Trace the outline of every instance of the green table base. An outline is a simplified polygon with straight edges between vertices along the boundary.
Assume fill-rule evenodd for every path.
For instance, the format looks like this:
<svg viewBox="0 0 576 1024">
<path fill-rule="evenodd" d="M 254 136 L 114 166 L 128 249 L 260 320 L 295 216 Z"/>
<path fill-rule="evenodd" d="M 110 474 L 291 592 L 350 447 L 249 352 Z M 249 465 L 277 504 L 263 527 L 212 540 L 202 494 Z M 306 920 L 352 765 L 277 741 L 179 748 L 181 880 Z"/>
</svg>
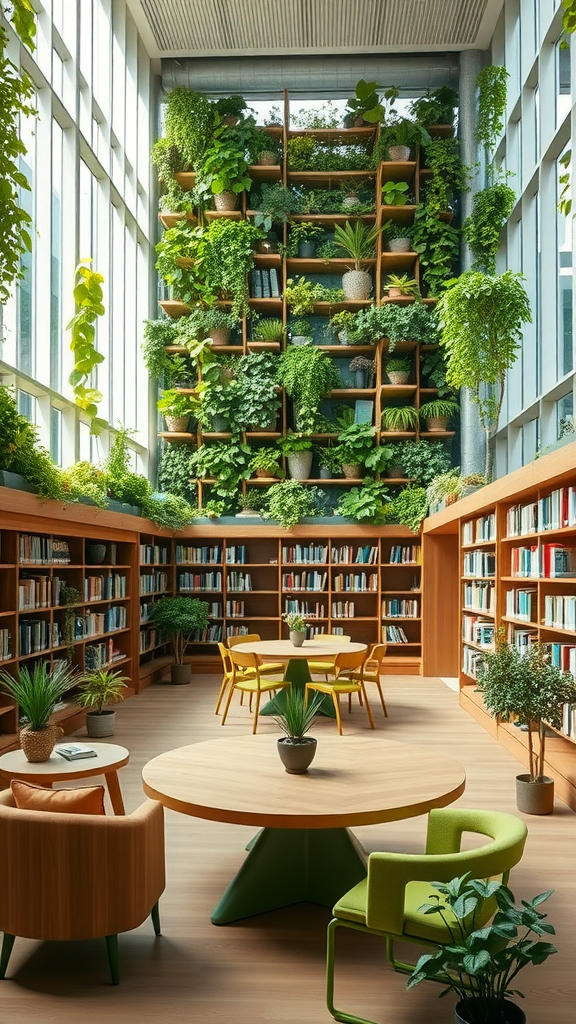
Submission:
<svg viewBox="0 0 576 1024">
<path fill-rule="evenodd" d="M 361 846 L 347 829 L 324 829 L 300 830 L 263 828 L 249 845 L 249 854 L 217 905 L 211 917 L 212 924 L 222 925 L 255 915 L 305 901 L 332 907 L 341 896 L 366 877 L 366 863 Z"/>
<path fill-rule="evenodd" d="M 313 681 L 309 671 L 308 662 L 306 658 L 298 659 L 294 658 L 289 660 L 285 673 L 285 678 L 289 680 L 294 687 L 304 691 L 306 683 Z M 319 709 L 319 713 L 331 718 L 335 718 L 335 712 L 332 700 L 329 696 L 325 696 Z M 259 714 L 272 716 L 278 713 L 271 700 L 262 707 Z M 276 701 L 279 707 L 283 709 L 286 698 L 284 689 L 276 694 Z"/>
</svg>

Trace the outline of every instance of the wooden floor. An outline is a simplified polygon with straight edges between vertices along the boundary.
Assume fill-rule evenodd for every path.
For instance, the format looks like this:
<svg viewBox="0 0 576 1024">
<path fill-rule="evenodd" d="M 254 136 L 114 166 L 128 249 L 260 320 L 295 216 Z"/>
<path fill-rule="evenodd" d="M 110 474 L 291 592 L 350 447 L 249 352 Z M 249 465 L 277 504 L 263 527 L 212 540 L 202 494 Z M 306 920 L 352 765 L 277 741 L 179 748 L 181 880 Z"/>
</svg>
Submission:
<svg viewBox="0 0 576 1024">
<path fill-rule="evenodd" d="M 0 1024 L 103 1024 L 140 1024 L 160 1021 L 211 1024 L 320 1024 L 331 1020 L 324 1003 L 325 929 L 330 911 L 307 903 L 224 927 L 210 924 L 210 912 L 245 856 L 244 848 L 254 829 L 199 820 L 166 812 L 167 889 L 160 903 L 163 935 L 155 939 L 150 922 L 120 937 L 121 985 L 114 989 L 109 983 L 104 942 L 40 943 L 17 938 L 6 981 L 0 983 Z M 511 879 L 517 897 L 530 897 L 550 887 L 556 890 L 548 905 L 560 952 L 539 968 L 527 968 L 518 979 L 529 1024 L 573 1024 L 575 1011 L 576 917 L 576 815 L 558 802 L 553 817 L 528 817 L 529 836 L 525 858 Z M 440 681 L 403 676 L 386 679 L 389 720 L 375 707 L 376 728 L 397 740 L 421 744 L 451 754 L 465 765 L 468 782 L 460 804 L 515 812 L 514 779 L 519 764 L 457 705 L 457 696 Z M 156 685 L 118 709 L 115 741 L 131 749 L 131 762 L 119 774 L 128 812 L 142 801 L 140 772 L 147 760 L 164 750 L 214 736 L 246 734 L 250 729 L 248 710 L 235 705 L 224 728 L 212 712 L 219 679 L 201 675 L 189 686 Z M 452 1021 L 451 998 L 438 1001 L 439 988 L 426 982 L 412 992 L 405 992 L 405 978 L 387 969 L 378 939 L 343 931 L 337 973 L 339 1005 L 383 1024 L 438 1024 Z M 367 849 L 420 850 L 425 824 L 423 818 L 355 830 Z M 365 713 L 356 706 L 350 718 L 345 715 L 343 745 L 347 734 L 367 732 Z M 332 721 L 318 720 L 313 729 L 318 738 L 336 728 Z M 278 732 L 271 720 L 262 720 L 260 731 L 274 742 Z M 256 778 L 246 780 L 246 786 L 258 786 Z"/>
</svg>

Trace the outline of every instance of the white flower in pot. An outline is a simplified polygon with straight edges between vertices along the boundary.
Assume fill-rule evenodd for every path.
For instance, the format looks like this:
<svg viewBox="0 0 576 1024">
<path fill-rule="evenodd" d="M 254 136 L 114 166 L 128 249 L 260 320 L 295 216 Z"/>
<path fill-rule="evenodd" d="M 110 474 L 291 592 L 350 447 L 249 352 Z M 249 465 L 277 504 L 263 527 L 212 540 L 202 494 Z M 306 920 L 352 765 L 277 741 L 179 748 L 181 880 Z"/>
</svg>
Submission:
<svg viewBox="0 0 576 1024">
<path fill-rule="evenodd" d="M 306 637 L 307 624 L 304 617 L 297 613 L 284 613 L 283 618 L 287 624 L 289 629 L 291 643 L 295 646 L 302 646 Z"/>
</svg>

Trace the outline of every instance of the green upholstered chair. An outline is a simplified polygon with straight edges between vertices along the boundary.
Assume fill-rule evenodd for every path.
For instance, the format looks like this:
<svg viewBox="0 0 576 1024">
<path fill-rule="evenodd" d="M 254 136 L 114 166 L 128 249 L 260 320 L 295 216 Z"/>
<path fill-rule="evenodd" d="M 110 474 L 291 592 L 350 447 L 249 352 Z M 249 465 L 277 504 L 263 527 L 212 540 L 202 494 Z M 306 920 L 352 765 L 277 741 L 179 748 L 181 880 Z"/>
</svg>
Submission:
<svg viewBox="0 0 576 1024">
<path fill-rule="evenodd" d="M 336 1020 L 353 1024 L 374 1024 L 364 1018 L 338 1010 L 334 1004 L 335 940 L 337 927 L 344 927 L 386 938 L 387 959 L 395 970 L 411 974 L 415 966 L 397 960 L 394 955 L 394 940 L 426 946 L 449 942 L 450 936 L 439 915 L 426 916 L 417 909 L 429 899 L 432 881 L 446 882 L 468 873 L 475 878 L 501 878 L 506 884 L 510 870 L 521 860 L 528 830 L 522 820 L 512 815 L 492 811 L 455 808 L 443 808 L 430 811 L 428 822 L 426 851 L 423 855 L 379 852 L 369 854 L 367 878 L 342 896 L 333 909 L 334 916 L 328 927 L 327 946 L 327 1004 L 329 1011 Z M 473 850 L 461 850 L 462 833 L 475 833 L 491 841 Z M 489 920 L 497 910 L 495 901 L 487 901 L 482 917 L 477 920 L 477 927 Z"/>
</svg>

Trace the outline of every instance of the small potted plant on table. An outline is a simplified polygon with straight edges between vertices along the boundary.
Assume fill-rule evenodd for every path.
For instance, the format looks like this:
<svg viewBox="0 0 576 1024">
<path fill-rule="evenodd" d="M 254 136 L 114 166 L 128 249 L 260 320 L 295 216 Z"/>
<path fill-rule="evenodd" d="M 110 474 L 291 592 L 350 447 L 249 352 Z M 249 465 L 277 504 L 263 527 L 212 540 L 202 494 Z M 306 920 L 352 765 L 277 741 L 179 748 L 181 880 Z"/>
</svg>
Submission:
<svg viewBox="0 0 576 1024">
<path fill-rule="evenodd" d="M 282 702 L 275 696 L 271 702 L 275 711 L 275 721 L 286 735 L 277 741 L 278 753 L 287 773 L 292 774 L 301 774 L 306 772 L 316 753 L 317 742 L 315 738 L 306 735 L 321 704 L 323 699 L 321 694 L 315 694 L 310 703 L 306 704 L 305 695 L 300 688 L 291 687 L 285 691 Z"/>
<path fill-rule="evenodd" d="M 207 602 L 184 596 L 176 597 L 162 597 L 152 605 L 149 615 L 150 622 L 155 625 L 171 644 L 173 648 L 174 662 L 171 666 L 171 680 L 173 684 L 184 684 L 191 682 L 191 666 L 184 663 L 185 650 L 190 637 L 197 631 L 201 633 L 208 627 L 209 607 Z"/>
<path fill-rule="evenodd" d="M 74 685 L 74 669 L 64 662 L 58 662 L 51 668 L 48 662 L 36 662 L 33 666 L 21 665 L 18 669 L 18 679 L 12 676 L 5 670 L 0 670 L 0 682 L 3 688 L 17 703 L 20 711 L 27 720 L 27 724 L 20 729 L 19 737 L 21 746 L 28 761 L 32 763 L 43 762 L 49 759 L 58 735 L 62 733 L 62 728 L 49 722 L 55 706 L 66 692 Z"/>
<path fill-rule="evenodd" d="M 127 686 L 127 677 L 122 676 L 120 672 L 103 668 L 88 672 L 79 678 L 79 691 L 75 697 L 76 703 L 87 710 L 86 719 L 87 735 L 93 738 L 101 738 L 113 735 L 115 723 L 115 710 L 106 709 L 106 705 L 123 701 L 123 692 Z"/>
<path fill-rule="evenodd" d="M 295 613 L 285 613 L 283 616 L 284 621 L 288 624 L 290 641 L 293 645 L 298 647 L 302 646 L 306 637 L 306 633 L 307 623 L 302 615 Z"/>
</svg>

